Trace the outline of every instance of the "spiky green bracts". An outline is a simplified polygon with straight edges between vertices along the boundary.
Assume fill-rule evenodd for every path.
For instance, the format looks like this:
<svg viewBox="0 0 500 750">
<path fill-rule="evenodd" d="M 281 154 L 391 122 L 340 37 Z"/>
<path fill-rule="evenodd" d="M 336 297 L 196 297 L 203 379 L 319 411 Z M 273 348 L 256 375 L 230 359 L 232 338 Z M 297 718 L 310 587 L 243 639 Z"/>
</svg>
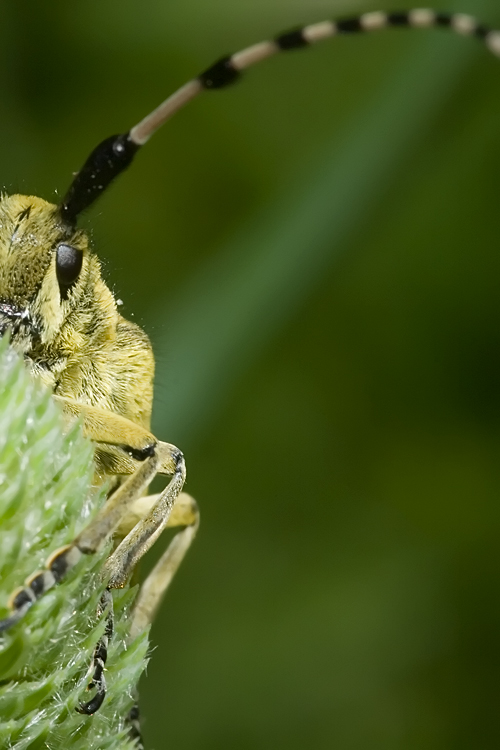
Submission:
<svg viewBox="0 0 500 750">
<path fill-rule="evenodd" d="M 0 750 L 69 749 L 73 750 L 133 749 L 126 718 L 134 702 L 134 695 L 138 680 L 145 666 L 148 643 L 146 633 L 127 646 L 127 614 L 134 593 L 128 590 L 114 592 L 115 633 L 110 645 L 106 672 L 108 691 L 103 707 L 94 716 L 86 717 L 77 713 L 75 707 L 85 698 L 94 647 L 104 630 L 105 622 L 96 618 L 96 609 L 104 587 L 98 574 L 109 548 L 104 548 L 99 554 L 84 558 L 66 578 L 35 603 L 20 622 L 0 637 Z M 104 493 L 92 491 L 92 444 L 83 438 L 78 424 L 65 435 L 62 430 L 62 416 L 46 389 L 32 380 L 19 357 L 10 350 L 4 338 L 0 343 L 0 617 L 7 616 L 9 595 L 32 573 L 41 568 L 52 551 L 68 543 L 82 529 L 104 501 Z"/>
</svg>

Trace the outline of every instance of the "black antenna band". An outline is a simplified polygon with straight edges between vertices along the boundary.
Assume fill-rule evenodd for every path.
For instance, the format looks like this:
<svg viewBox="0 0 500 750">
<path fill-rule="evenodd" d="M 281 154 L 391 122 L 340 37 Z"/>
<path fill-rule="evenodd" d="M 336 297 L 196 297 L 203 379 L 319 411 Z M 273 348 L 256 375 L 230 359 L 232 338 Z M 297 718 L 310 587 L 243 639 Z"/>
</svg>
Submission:
<svg viewBox="0 0 500 750">
<path fill-rule="evenodd" d="M 120 173 L 124 171 L 131 163 L 135 154 L 140 147 L 130 139 L 128 134 L 110 136 L 100 143 L 92 152 L 72 182 L 60 206 L 63 219 L 72 225 L 76 223 L 77 216 L 92 204 Z"/>
</svg>

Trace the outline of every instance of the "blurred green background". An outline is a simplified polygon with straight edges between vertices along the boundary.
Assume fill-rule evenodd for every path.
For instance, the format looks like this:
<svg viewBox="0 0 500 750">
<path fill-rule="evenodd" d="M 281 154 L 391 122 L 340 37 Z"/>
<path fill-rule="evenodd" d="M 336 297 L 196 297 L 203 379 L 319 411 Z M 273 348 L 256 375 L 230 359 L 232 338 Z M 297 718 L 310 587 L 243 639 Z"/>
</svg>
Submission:
<svg viewBox="0 0 500 750">
<path fill-rule="evenodd" d="M 85 218 L 113 289 L 124 302 L 124 313 L 146 327 L 157 351 L 155 433 L 185 450 L 188 464 L 188 490 L 200 500 L 201 532 L 151 632 L 155 650 L 140 692 L 147 748 L 186 750 L 498 748 L 499 650 L 500 324 L 499 278 L 500 64 L 475 42 L 442 32 L 390 32 L 342 39 L 267 61 L 231 90 L 206 95 L 177 116 L 138 157 L 135 165 Z M 56 199 L 93 146 L 108 134 L 127 130 L 170 92 L 221 56 L 295 25 L 377 8 L 378 3 L 316 0 L 117 0 L 38 3 L 20 0 L 2 3 L 0 89 L 3 188 Z M 500 9 L 496 0 L 462 0 L 458 8 L 500 25 Z M 144 569 L 152 565 L 167 540 L 153 550 Z"/>
</svg>

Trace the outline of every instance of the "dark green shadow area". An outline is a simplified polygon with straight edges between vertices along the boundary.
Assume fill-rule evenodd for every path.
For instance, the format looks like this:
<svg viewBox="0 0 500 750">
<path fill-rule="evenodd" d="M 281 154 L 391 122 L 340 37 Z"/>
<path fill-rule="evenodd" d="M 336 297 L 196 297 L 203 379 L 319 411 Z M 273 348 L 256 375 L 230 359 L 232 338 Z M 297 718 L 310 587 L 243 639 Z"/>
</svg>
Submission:
<svg viewBox="0 0 500 750">
<path fill-rule="evenodd" d="M 188 282 L 175 291 L 169 304 L 153 312 L 150 322 L 163 331 L 154 345 L 160 360 L 169 359 L 168 379 L 176 385 L 163 390 L 160 379 L 158 387 L 160 402 L 154 412 L 157 423 L 165 422 L 184 442 L 191 437 L 198 438 L 207 421 L 218 411 L 225 396 L 236 380 L 283 328 L 321 281 L 338 256 L 349 247 L 350 239 L 380 206 L 387 186 L 403 166 L 408 153 L 418 138 L 429 129 L 474 52 L 473 45 L 459 46 L 455 40 L 434 37 L 410 42 L 416 51 L 400 63 L 400 68 L 372 95 L 341 136 L 322 147 L 313 169 L 303 170 L 291 187 L 286 186 L 253 220 L 192 275 Z"/>
</svg>

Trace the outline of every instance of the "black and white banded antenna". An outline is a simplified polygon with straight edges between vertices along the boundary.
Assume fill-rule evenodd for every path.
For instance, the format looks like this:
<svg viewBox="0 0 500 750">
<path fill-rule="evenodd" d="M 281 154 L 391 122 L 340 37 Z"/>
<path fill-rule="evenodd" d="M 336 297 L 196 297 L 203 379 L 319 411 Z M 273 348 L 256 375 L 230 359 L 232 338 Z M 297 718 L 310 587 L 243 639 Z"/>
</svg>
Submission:
<svg viewBox="0 0 500 750">
<path fill-rule="evenodd" d="M 244 70 L 280 52 L 305 47 L 340 34 L 376 31 L 389 27 L 402 28 L 447 28 L 459 35 L 477 37 L 495 56 L 500 57 L 500 31 L 492 29 L 466 14 L 439 12 L 432 9 L 415 9 L 402 12 L 368 12 L 358 16 L 341 20 L 327 20 L 284 33 L 270 40 L 260 42 L 219 60 L 197 77 L 187 82 L 132 128 L 128 133 L 109 137 L 94 149 L 73 181 L 60 207 L 63 220 L 71 225 L 76 224 L 77 217 L 99 197 L 117 176 L 129 166 L 140 147 L 144 145 L 159 128 L 188 103 L 206 90 L 223 88 L 237 81 Z"/>
</svg>

